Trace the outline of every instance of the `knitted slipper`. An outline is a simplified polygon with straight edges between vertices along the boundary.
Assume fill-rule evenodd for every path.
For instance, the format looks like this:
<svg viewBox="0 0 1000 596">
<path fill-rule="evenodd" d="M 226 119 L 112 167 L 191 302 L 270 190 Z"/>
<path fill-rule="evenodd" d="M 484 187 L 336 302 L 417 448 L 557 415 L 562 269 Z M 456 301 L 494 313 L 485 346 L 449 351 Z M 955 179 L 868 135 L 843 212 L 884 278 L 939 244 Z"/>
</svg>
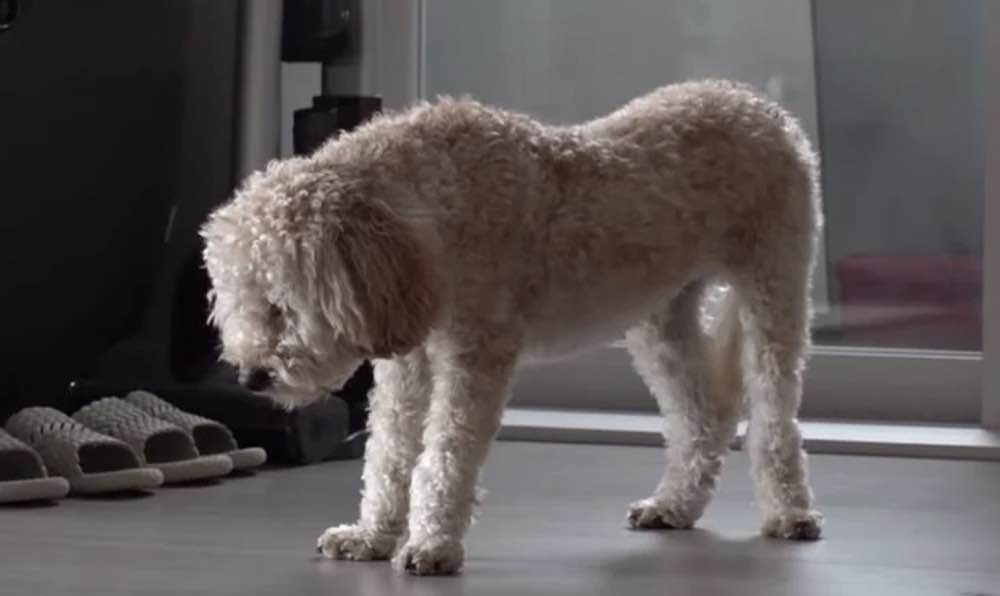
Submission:
<svg viewBox="0 0 1000 596">
<path fill-rule="evenodd" d="M 50 500 L 64 497 L 69 490 L 69 485 L 65 478 L 49 477 L 40 456 L 32 449 L 0 428 L 0 503 L 10 503 L 34 500 Z"/>
<path fill-rule="evenodd" d="M 122 441 L 94 432 L 57 410 L 45 407 L 29 407 L 18 412 L 7 421 L 6 428 L 9 433 L 25 442 L 37 451 L 46 466 L 52 473 L 68 480 L 69 490 L 77 494 L 91 494 L 130 490 L 150 489 L 163 483 L 163 476 L 159 471 L 143 468 L 140 460 L 133 450 Z"/>
<path fill-rule="evenodd" d="M 267 461 L 267 454 L 264 449 L 257 447 L 239 448 L 230 430 L 219 422 L 183 411 L 170 403 L 149 392 L 138 390 L 128 393 L 124 399 L 131 404 L 158 418 L 177 425 L 193 439 L 199 453 L 203 455 L 223 454 L 231 459 L 235 470 L 245 470 L 258 467 Z"/>
<path fill-rule="evenodd" d="M 76 420 L 94 429 L 119 439 L 130 445 L 139 455 L 144 464 L 162 472 L 165 483 L 182 482 L 224 476 L 232 470 L 232 460 L 222 455 L 199 456 L 193 441 L 182 429 L 173 424 L 154 417 L 120 398 L 105 397 L 83 407 L 73 415 Z"/>
</svg>

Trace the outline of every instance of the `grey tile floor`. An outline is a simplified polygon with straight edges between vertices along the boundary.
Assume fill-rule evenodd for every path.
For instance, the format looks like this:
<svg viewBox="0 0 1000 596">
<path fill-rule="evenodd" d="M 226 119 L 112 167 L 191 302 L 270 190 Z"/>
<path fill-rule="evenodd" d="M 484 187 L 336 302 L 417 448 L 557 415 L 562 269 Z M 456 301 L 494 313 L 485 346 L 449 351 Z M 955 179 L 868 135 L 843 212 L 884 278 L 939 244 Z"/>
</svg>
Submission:
<svg viewBox="0 0 1000 596">
<path fill-rule="evenodd" d="M 1000 463 L 815 456 L 811 459 L 815 486 L 829 523 L 824 541 L 795 544 L 758 538 L 745 454 L 731 456 L 715 502 L 697 529 L 685 532 L 631 532 L 623 526 L 626 502 L 645 495 L 657 479 L 661 457 L 659 449 L 500 442 L 493 451 L 483 479 L 488 493 L 479 523 L 469 533 L 466 573 L 456 578 L 413 578 L 394 574 L 386 564 L 333 562 L 313 556 L 314 539 L 325 526 L 354 519 L 359 482 L 360 462 L 331 463 L 296 469 L 270 469 L 252 477 L 228 479 L 216 485 L 167 488 L 145 498 L 69 499 L 48 507 L 0 508 L 0 594 L 5 596 L 162 595 L 168 594 L 313 596 L 318 595 L 610 595 L 878 595 L 1000 595 Z"/>
</svg>

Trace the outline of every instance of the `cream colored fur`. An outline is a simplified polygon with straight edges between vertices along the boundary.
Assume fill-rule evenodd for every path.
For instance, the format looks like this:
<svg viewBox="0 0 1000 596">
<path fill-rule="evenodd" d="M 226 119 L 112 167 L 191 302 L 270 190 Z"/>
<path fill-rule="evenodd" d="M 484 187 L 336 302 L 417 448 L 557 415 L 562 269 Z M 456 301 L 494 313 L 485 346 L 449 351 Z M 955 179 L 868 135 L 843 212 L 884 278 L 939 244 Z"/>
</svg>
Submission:
<svg viewBox="0 0 1000 596">
<path fill-rule="evenodd" d="M 360 518 L 355 524 L 332 527 L 319 538 L 319 549 L 330 557 L 359 560 L 394 558 L 399 567 L 420 574 L 456 572 L 463 564 L 463 538 L 473 514 L 479 470 L 498 427 L 516 367 L 522 364 L 566 355 L 625 336 L 636 367 L 665 413 L 666 470 L 651 496 L 632 505 L 628 517 L 633 528 L 689 528 L 706 507 L 745 400 L 751 416 L 748 447 L 765 534 L 789 538 L 818 538 L 822 517 L 814 510 L 796 418 L 808 341 L 809 289 L 820 212 L 816 158 L 796 120 L 778 106 L 737 83 L 706 81 L 667 86 L 635 100 L 610 115 L 577 126 L 553 126 L 469 100 L 445 99 L 379 118 L 331 141 L 309 157 L 276 162 L 249 179 L 231 202 L 218 209 L 204 227 L 205 259 L 214 286 L 212 319 L 220 330 L 224 359 L 243 369 L 264 368 L 274 377 L 270 396 L 292 407 L 341 385 L 362 359 L 374 359 L 375 372 Z M 699 324 L 706 307 L 716 324 L 708 334 Z"/>
</svg>

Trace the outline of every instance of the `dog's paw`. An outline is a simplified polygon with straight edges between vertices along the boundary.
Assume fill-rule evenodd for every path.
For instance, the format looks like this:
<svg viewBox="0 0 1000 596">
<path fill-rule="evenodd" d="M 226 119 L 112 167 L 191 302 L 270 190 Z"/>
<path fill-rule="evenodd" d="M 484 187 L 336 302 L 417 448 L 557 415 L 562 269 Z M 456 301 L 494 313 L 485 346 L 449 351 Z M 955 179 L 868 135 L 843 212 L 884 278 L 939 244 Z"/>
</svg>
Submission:
<svg viewBox="0 0 1000 596">
<path fill-rule="evenodd" d="M 766 518 L 762 527 L 762 532 L 765 536 L 793 540 L 816 540 L 820 538 L 822 531 L 823 516 L 820 512 L 812 510 L 806 511 L 799 510 Z"/>
<path fill-rule="evenodd" d="M 417 540 L 410 538 L 396 553 L 393 559 L 393 564 L 396 569 L 415 575 L 449 575 L 459 572 L 463 564 L 464 558 L 464 550 L 460 541 L 439 537 Z"/>
<path fill-rule="evenodd" d="M 341 525 L 326 529 L 317 541 L 317 551 L 325 556 L 334 559 L 359 561 L 386 560 L 391 556 L 399 536 L 379 533 L 357 525 Z"/>
<path fill-rule="evenodd" d="M 627 517 L 628 525 L 633 529 L 691 529 L 696 521 L 684 515 L 668 503 L 651 498 L 647 498 L 630 505 Z"/>
</svg>

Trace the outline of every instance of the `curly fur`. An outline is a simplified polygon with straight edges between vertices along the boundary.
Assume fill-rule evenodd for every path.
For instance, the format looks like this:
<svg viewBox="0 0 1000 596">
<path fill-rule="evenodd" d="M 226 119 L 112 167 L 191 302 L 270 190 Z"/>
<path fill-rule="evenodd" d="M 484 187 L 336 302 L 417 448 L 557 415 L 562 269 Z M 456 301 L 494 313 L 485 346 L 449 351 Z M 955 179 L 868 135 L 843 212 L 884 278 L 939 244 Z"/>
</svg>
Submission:
<svg viewBox="0 0 1000 596">
<path fill-rule="evenodd" d="M 628 517 L 633 528 L 688 528 L 706 507 L 745 397 L 752 418 L 747 443 L 766 534 L 790 538 L 817 538 L 821 520 L 813 505 L 796 418 L 808 341 L 809 289 L 820 212 L 817 159 L 796 120 L 776 105 L 737 83 L 706 81 L 667 86 L 635 100 L 610 115 L 577 126 L 548 126 L 521 115 L 466 100 L 446 98 L 374 120 L 329 142 L 310 157 L 277 162 L 249 179 L 231 202 L 218 209 L 204 227 L 205 259 L 213 283 L 212 320 L 220 331 L 224 359 L 241 368 L 269 370 L 273 385 L 265 393 L 293 407 L 340 385 L 364 358 L 374 359 L 375 372 L 360 518 L 355 524 L 329 528 L 319 539 L 319 549 L 332 558 L 394 560 L 398 566 L 418 574 L 455 572 L 463 565 L 462 540 L 472 518 L 479 470 L 498 427 L 514 371 L 522 363 L 559 357 L 614 339 L 624 332 L 634 363 L 664 412 L 667 443 L 665 473 L 650 497 L 632 504 Z M 699 313 L 708 304 L 717 322 L 710 334 L 701 329 Z M 706 302 L 705 290 L 726 283 L 732 290 L 718 301 Z"/>
</svg>

